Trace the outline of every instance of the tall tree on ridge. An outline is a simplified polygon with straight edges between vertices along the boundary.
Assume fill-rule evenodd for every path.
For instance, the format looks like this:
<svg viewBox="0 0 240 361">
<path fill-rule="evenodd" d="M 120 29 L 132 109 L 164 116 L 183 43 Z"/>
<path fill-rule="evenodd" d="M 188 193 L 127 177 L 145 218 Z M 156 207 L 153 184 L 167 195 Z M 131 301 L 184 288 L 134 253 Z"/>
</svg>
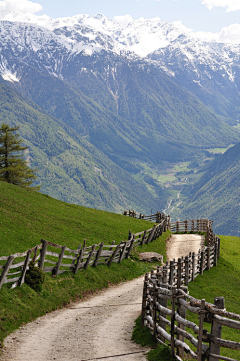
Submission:
<svg viewBox="0 0 240 361">
<path fill-rule="evenodd" d="M 6 181 L 6 182 L 24 187 L 30 187 L 33 182 L 36 178 L 35 169 L 34 170 L 28 167 L 27 163 L 24 158 L 23 151 L 29 148 L 22 145 L 22 140 L 17 132 L 20 127 L 14 127 L 10 128 L 10 126 L 2 122 L 0 129 L 0 181 Z M 31 187 L 36 190 L 41 187 Z"/>
</svg>

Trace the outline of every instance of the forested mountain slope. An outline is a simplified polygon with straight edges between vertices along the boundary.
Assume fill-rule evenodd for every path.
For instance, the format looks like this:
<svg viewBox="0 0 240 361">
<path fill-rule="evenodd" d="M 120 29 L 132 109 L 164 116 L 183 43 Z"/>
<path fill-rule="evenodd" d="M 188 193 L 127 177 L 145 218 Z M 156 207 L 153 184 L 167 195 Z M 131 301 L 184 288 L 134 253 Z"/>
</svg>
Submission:
<svg viewBox="0 0 240 361">
<path fill-rule="evenodd" d="M 185 202 L 182 206 L 182 216 L 193 218 L 199 217 L 203 218 L 206 216 L 214 221 L 214 231 L 219 234 L 239 235 L 240 214 L 239 210 L 240 200 L 240 142 L 228 150 L 224 154 L 219 156 L 216 160 L 211 163 L 203 176 L 190 193 L 187 207 Z"/>
<path fill-rule="evenodd" d="M 145 184 L 140 184 L 131 178 L 130 174 L 119 167 L 93 145 L 78 134 L 70 127 L 60 121 L 50 117 L 37 105 L 1 82 L 0 87 L 0 122 L 5 122 L 9 124 L 15 124 L 20 126 L 19 132 L 25 143 L 29 148 L 25 155 L 31 166 L 38 168 L 38 179 L 37 184 L 41 184 L 41 191 L 61 200 L 96 208 L 121 212 L 123 209 L 131 207 L 145 209 L 147 196 L 148 201 L 156 207 L 164 198 L 159 190 L 156 202 L 156 196 L 150 192 Z"/>
</svg>

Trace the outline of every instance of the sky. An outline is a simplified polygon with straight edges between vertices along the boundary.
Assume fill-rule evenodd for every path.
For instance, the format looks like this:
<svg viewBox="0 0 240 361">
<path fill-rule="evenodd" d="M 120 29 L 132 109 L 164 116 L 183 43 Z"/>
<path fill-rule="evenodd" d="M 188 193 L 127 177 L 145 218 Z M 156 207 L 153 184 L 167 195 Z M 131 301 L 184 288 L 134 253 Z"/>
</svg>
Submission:
<svg viewBox="0 0 240 361">
<path fill-rule="evenodd" d="M 0 0 L 0 19 L 4 19 L 5 13 L 15 10 L 40 16 L 45 14 L 53 18 L 71 16 L 82 14 L 94 15 L 101 14 L 112 19 L 121 16 L 136 20 L 140 18 L 148 19 L 158 17 L 162 20 L 172 23 L 179 20 L 190 31 L 194 32 L 213 33 L 219 33 L 223 32 L 229 36 L 237 38 L 240 43 L 240 0 Z"/>
</svg>

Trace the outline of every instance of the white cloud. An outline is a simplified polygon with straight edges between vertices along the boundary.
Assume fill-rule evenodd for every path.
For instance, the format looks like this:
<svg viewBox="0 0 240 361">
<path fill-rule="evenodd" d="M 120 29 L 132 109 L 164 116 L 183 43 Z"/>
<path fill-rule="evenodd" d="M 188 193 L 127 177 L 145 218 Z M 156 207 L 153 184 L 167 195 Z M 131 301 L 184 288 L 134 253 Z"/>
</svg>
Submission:
<svg viewBox="0 0 240 361">
<path fill-rule="evenodd" d="M 240 42 L 240 24 L 233 24 L 231 25 L 223 28 L 219 34 L 219 38 L 218 41 L 226 43 L 226 42 L 231 43 L 235 43 L 239 44 Z"/>
<path fill-rule="evenodd" d="M 33 14 L 43 9 L 41 5 L 37 3 L 33 3 L 32 1 L 28 0 L 2 0 L 4 1 L 0 1 L 0 11 L 10 12 L 11 11 L 18 11 L 23 13 L 26 14 L 30 13 Z"/>
<path fill-rule="evenodd" d="M 211 10 L 215 7 L 221 7 L 226 8 L 227 13 L 228 12 L 240 10 L 240 1 L 238 0 L 201 0 L 201 3 L 207 6 L 207 8 Z"/>
<path fill-rule="evenodd" d="M 240 44 L 240 24 L 232 24 L 232 25 L 222 28 L 220 32 L 219 33 L 203 32 L 204 31 L 198 32 L 193 32 L 190 34 L 194 37 L 195 37 L 199 38 L 205 41 L 214 41 L 222 43 L 236 44 Z"/>
<path fill-rule="evenodd" d="M 131 21 L 132 23 L 133 19 L 129 14 L 124 15 L 126 16 L 117 16 L 113 17 L 113 21 L 114 21 L 124 26 L 127 26 Z"/>
<path fill-rule="evenodd" d="M 183 21 L 175 21 L 174 20 L 173 25 L 177 27 L 185 33 L 189 33 L 193 31 L 191 28 L 187 28 L 182 22 Z"/>
</svg>

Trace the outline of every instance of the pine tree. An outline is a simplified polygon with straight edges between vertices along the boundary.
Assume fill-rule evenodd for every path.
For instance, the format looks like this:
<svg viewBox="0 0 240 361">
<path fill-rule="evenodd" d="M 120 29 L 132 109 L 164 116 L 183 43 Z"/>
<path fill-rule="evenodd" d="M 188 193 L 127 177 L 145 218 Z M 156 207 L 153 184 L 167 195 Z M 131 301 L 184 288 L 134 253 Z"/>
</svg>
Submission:
<svg viewBox="0 0 240 361">
<path fill-rule="evenodd" d="M 22 145 L 22 139 L 19 138 L 19 134 L 17 132 L 20 127 L 16 127 L 10 128 L 8 124 L 3 123 L 0 128 L 0 181 L 6 181 L 6 182 L 24 187 L 30 187 L 36 177 L 35 171 L 28 167 L 27 163 L 24 159 L 24 150 L 28 149 L 28 147 Z M 39 187 L 32 187 L 35 189 L 39 189 Z"/>
</svg>

